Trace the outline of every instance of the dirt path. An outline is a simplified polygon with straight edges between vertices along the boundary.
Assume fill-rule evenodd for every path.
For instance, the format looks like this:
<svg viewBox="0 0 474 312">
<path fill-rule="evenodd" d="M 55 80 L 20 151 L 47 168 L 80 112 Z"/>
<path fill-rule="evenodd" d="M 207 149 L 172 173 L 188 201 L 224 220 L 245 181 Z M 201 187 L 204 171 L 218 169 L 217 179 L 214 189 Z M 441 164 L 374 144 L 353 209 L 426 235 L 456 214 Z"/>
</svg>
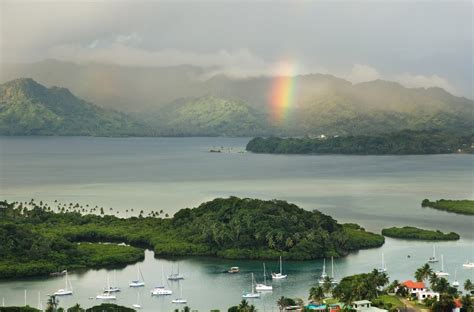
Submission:
<svg viewBox="0 0 474 312">
<path fill-rule="evenodd" d="M 422 309 L 412 304 L 409 300 L 400 298 L 402 299 L 400 300 L 404 303 L 405 307 L 403 308 L 401 308 L 401 312 L 429 312 L 429 310 L 427 309 Z"/>
</svg>

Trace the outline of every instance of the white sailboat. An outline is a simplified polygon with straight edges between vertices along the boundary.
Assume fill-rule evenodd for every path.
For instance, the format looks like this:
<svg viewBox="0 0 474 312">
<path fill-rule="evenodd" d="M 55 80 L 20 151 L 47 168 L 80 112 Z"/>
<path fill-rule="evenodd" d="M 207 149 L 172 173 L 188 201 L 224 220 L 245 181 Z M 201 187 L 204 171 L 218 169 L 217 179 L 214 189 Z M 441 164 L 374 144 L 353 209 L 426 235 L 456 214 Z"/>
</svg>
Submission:
<svg viewBox="0 0 474 312">
<path fill-rule="evenodd" d="M 433 245 L 433 254 L 432 256 L 428 258 L 428 262 L 431 263 L 435 263 L 439 261 L 436 257 L 435 245 Z"/>
<path fill-rule="evenodd" d="M 186 304 L 187 302 L 187 300 L 183 298 L 182 293 L 182 288 L 181 283 L 179 284 L 180 290 L 180 297 L 172 300 L 172 303 L 177 304 Z"/>
<path fill-rule="evenodd" d="M 441 277 L 449 276 L 449 273 L 444 271 L 444 257 L 445 256 L 441 255 L 441 270 L 435 272 L 436 276 Z"/>
<path fill-rule="evenodd" d="M 384 253 L 382 253 L 382 261 L 381 266 L 382 267 L 378 268 L 378 271 L 382 273 L 382 272 L 386 272 L 387 271 L 384 260 Z"/>
<path fill-rule="evenodd" d="M 107 300 L 116 300 L 116 296 L 114 295 L 110 292 L 106 290 L 103 293 L 96 296 L 96 299 Z M 107 287 L 104 289 L 110 289 L 110 286 L 109 277 L 107 273 Z"/>
<path fill-rule="evenodd" d="M 145 286 L 143 275 L 141 273 L 139 265 L 137 265 L 137 279 L 132 281 L 129 285 L 131 287 L 141 287 Z M 140 281 L 140 277 L 142 278 Z"/>
<path fill-rule="evenodd" d="M 163 265 L 162 266 L 162 285 L 154 287 L 155 288 L 151 290 L 151 294 L 154 295 L 169 295 L 173 294 L 172 290 L 168 289 L 165 288 L 164 270 Z"/>
<path fill-rule="evenodd" d="M 177 273 L 173 273 L 173 269 L 172 272 L 168 277 L 168 280 L 176 281 L 184 279 L 184 276 L 179 273 L 179 262 L 178 264 L 178 268 Z"/>
<path fill-rule="evenodd" d="M 255 274 L 251 273 L 251 281 L 252 279 L 251 286 L 251 292 L 245 293 L 242 296 L 242 298 L 260 298 L 260 293 L 254 291 L 254 275 Z"/>
<path fill-rule="evenodd" d="M 265 263 L 263 263 L 263 269 L 264 283 L 262 284 L 256 284 L 256 287 L 255 287 L 257 291 L 271 291 L 273 290 L 272 285 L 267 285 L 266 280 L 266 270 Z"/>
<path fill-rule="evenodd" d="M 279 260 L 280 268 L 280 272 L 278 273 L 272 273 L 272 279 L 286 279 L 287 277 L 287 275 L 283 274 L 282 271 L 282 257 L 280 256 Z"/>
<path fill-rule="evenodd" d="M 140 294 L 137 290 L 137 299 L 136 303 L 132 305 L 132 307 L 137 309 L 141 309 L 140 298 Z"/>
<path fill-rule="evenodd" d="M 452 284 L 452 286 L 457 288 L 458 286 L 459 288 L 460 284 L 458 280 L 457 279 L 457 271 L 455 268 L 455 273 L 454 280 Z"/>
<path fill-rule="evenodd" d="M 108 292 L 105 292 L 96 296 L 96 299 L 105 300 L 116 300 L 116 296 Z"/>
<path fill-rule="evenodd" d="M 120 292 L 120 288 L 116 286 L 110 286 L 109 281 L 109 277 L 107 274 L 107 288 L 104 289 L 104 292 L 108 292 L 111 293 L 116 292 Z M 114 269 L 114 285 L 117 285 L 116 278 L 116 272 Z"/>
<path fill-rule="evenodd" d="M 467 262 L 463 264 L 463 268 L 474 268 L 474 262 L 465 261 Z"/>
<path fill-rule="evenodd" d="M 73 294 L 72 285 L 69 281 L 68 278 L 68 273 L 66 269 L 65 276 L 65 287 L 64 289 L 60 289 L 54 293 L 54 295 L 59 296 L 71 295 Z"/>
<path fill-rule="evenodd" d="M 324 284 L 324 281 L 327 276 L 325 262 L 325 257 L 323 260 L 323 270 L 320 277 L 319 282 L 320 285 Z"/>
</svg>

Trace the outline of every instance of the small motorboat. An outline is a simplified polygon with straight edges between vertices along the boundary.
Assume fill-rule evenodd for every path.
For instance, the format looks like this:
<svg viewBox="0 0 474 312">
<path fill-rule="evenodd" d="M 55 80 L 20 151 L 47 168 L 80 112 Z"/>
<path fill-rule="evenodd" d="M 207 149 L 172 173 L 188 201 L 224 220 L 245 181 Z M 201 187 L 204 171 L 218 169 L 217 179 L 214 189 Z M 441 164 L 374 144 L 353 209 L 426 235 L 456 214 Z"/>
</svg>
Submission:
<svg viewBox="0 0 474 312">
<path fill-rule="evenodd" d="M 233 274 L 238 273 L 240 272 L 240 268 L 238 267 L 232 267 L 228 269 L 227 272 L 228 273 Z"/>
</svg>

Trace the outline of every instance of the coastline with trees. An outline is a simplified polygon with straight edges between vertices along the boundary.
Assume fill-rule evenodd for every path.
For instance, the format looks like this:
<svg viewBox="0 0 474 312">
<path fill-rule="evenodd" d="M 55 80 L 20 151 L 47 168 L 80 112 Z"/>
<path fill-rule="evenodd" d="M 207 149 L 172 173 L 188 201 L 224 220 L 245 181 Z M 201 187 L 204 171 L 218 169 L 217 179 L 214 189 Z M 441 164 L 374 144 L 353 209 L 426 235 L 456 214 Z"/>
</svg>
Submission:
<svg viewBox="0 0 474 312">
<path fill-rule="evenodd" d="M 410 226 L 406 226 L 404 227 L 395 227 L 387 228 L 382 230 L 382 235 L 389 237 L 401 239 L 415 240 L 438 241 L 442 241 L 459 240 L 460 238 L 459 234 L 452 232 L 448 233 L 444 233 L 438 230 L 428 230 Z"/>
<path fill-rule="evenodd" d="M 2 202 L 0 212 L 0 278 L 4 278 L 47 275 L 59 269 L 89 268 L 121 265 L 143 260 L 144 248 L 152 249 L 157 257 L 194 256 L 210 256 L 231 259 L 276 259 L 281 256 L 291 260 L 305 260 L 329 257 L 342 257 L 356 250 L 378 247 L 384 244 L 384 237 L 367 231 L 355 224 L 340 224 L 332 218 L 317 211 L 308 211 L 286 202 L 277 200 L 267 201 L 245 198 L 230 197 L 215 199 L 192 209 L 188 208 L 182 209 L 170 218 L 160 212 L 152 212 L 146 217 L 141 211 L 138 217 L 123 218 L 105 214 L 104 209 L 97 209 L 94 214 L 85 214 L 80 205 L 59 205 L 55 209 L 42 202 L 16 203 Z M 118 246 L 117 243 L 124 243 L 130 246 Z"/>
<path fill-rule="evenodd" d="M 452 200 L 442 199 L 434 201 L 430 201 L 429 199 L 424 199 L 421 204 L 422 207 L 427 207 L 435 209 L 449 212 L 458 214 L 469 215 L 474 215 L 474 200 Z"/>
</svg>

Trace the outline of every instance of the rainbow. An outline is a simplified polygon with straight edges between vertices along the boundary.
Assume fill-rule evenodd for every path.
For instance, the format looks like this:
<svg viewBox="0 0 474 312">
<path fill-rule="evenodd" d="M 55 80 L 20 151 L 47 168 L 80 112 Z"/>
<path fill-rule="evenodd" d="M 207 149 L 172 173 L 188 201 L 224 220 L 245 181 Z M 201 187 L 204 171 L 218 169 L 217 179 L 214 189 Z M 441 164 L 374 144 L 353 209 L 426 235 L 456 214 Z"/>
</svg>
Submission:
<svg viewBox="0 0 474 312">
<path fill-rule="evenodd" d="M 278 76 L 274 79 L 272 84 L 269 98 L 270 112 L 271 121 L 274 123 L 281 123 L 286 119 L 294 101 L 295 82 L 294 81 L 295 67 L 294 63 L 286 61 L 279 65 Z"/>
</svg>

